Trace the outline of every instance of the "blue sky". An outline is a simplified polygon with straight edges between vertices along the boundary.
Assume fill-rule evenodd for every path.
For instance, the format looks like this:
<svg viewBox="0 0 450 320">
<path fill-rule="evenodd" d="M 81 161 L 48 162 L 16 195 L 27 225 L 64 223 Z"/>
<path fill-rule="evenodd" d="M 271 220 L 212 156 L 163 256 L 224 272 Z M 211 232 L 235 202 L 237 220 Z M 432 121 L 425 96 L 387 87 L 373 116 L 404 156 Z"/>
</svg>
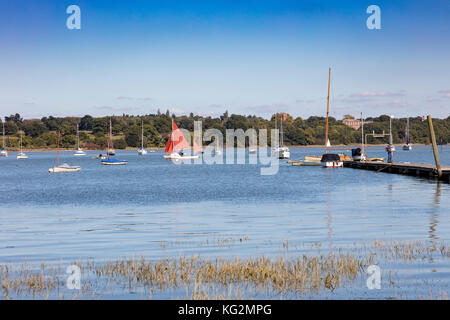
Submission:
<svg viewBox="0 0 450 320">
<path fill-rule="evenodd" d="M 217 116 L 227 110 L 231 113 L 254 114 L 266 117 L 275 112 L 288 112 L 295 116 L 325 115 L 328 69 L 332 67 L 331 98 L 331 115 L 339 118 L 346 113 L 357 115 L 362 112 L 367 115 L 392 114 L 399 117 L 420 115 L 429 113 L 436 117 L 447 117 L 450 113 L 450 1 L 444 1 L 257 1 L 194 1 L 188 0 L 166 1 L 56 1 L 0 0 L 0 116 L 18 112 L 27 118 L 52 115 L 61 116 L 145 114 L 168 110 L 177 114 L 188 113 Z M 66 25 L 66 7 L 76 3 L 81 9 L 82 30 L 67 30 Z M 381 9 L 381 30 L 368 30 L 366 7 L 376 3 Z"/>
</svg>

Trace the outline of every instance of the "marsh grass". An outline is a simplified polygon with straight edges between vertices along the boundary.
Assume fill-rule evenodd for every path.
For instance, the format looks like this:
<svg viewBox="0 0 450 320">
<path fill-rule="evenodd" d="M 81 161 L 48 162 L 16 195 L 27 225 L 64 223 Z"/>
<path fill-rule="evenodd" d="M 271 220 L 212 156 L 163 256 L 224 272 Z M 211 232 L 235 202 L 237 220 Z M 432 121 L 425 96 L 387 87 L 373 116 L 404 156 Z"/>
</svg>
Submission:
<svg viewBox="0 0 450 320">
<path fill-rule="evenodd" d="M 196 256 L 173 258 L 152 261 L 144 257 L 122 258 L 98 263 L 91 259 L 84 261 L 79 260 L 72 263 L 80 267 L 82 274 L 82 286 L 80 290 L 71 291 L 66 289 L 67 274 L 62 262 L 56 266 L 42 262 L 39 268 L 29 264 L 13 265 L 0 265 L 0 287 L 2 295 L 5 299 L 26 297 L 44 299 L 51 297 L 83 299 L 100 298 L 105 295 L 114 295 L 116 290 L 122 294 L 127 292 L 131 294 L 139 292 L 147 298 L 152 298 L 155 293 L 159 296 L 163 292 L 171 298 L 198 299 L 251 299 L 255 297 L 274 298 L 300 298 L 306 295 L 333 294 L 336 289 L 352 287 L 359 278 L 358 284 L 363 285 L 368 265 L 381 261 L 408 262 L 426 259 L 437 255 L 445 259 L 450 257 L 449 248 L 443 243 L 439 244 L 424 242 L 375 241 L 374 243 L 347 249 L 337 249 L 324 253 L 310 254 L 296 254 L 294 258 L 283 255 L 276 257 L 236 258 L 220 258 L 210 259 Z M 286 239 L 280 245 L 287 251 L 297 246 Z M 388 270 L 388 283 L 393 286 L 395 281 Z M 430 298 L 447 298 L 445 291 Z M 217 246 L 222 247 L 226 241 L 218 241 Z M 239 238 L 233 241 L 241 242 L 249 240 Z M 320 250 L 319 243 L 311 246 Z"/>
</svg>

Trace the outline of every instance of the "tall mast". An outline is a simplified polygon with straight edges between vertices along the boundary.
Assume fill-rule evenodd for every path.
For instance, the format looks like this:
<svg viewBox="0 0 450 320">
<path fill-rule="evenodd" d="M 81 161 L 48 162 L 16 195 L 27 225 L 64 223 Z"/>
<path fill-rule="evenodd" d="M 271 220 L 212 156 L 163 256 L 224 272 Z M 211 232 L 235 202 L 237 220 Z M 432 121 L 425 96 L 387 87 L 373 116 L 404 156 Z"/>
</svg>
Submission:
<svg viewBox="0 0 450 320">
<path fill-rule="evenodd" d="M 280 128 L 281 142 L 281 146 L 285 145 L 284 144 L 283 133 L 283 114 L 282 112 L 280 119 Z"/>
<path fill-rule="evenodd" d="M 325 145 L 325 153 L 327 152 L 328 138 L 328 126 L 329 110 L 329 106 L 330 90 L 330 86 L 331 72 L 331 68 L 329 68 L 329 73 L 328 88 L 327 105 L 327 109 L 326 124 L 326 128 Z"/>
<path fill-rule="evenodd" d="M 6 145 L 5 132 L 5 128 L 4 121 L 2 121 L 3 128 L 2 133 L 3 131 L 3 147 L 2 145 L 3 149 L 7 150 L 6 149 Z"/>
<path fill-rule="evenodd" d="M 142 122 L 142 127 L 141 142 L 141 149 L 143 149 L 143 120 Z"/>
<path fill-rule="evenodd" d="M 115 148 L 113 147 L 112 134 L 112 126 L 111 117 L 110 120 L 110 143 L 111 149 Z"/>
<path fill-rule="evenodd" d="M 277 112 L 275 115 L 275 132 L 277 129 Z M 278 148 L 278 146 L 273 146 L 276 148 Z"/>
<path fill-rule="evenodd" d="M 363 114 L 361 111 L 361 137 L 362 151 L 362 155 L 365 155 L 365 149 L 364 132 L 364 121 Z"/>
<path fill-rule="evenodd" d="M 60 136 L 60 131 L 58 131 L 58 142 L 57 157 L 57 166 L 55 167 L 59 167 L 59 152 Z"/>
<path fill-rule="evenodd" d="M 77 123 L 77 140 L 76 145 L 77 143 L 76 147 L 76 150 L 80 149 L 79 148 L 79 126 Z"/>
</svg>

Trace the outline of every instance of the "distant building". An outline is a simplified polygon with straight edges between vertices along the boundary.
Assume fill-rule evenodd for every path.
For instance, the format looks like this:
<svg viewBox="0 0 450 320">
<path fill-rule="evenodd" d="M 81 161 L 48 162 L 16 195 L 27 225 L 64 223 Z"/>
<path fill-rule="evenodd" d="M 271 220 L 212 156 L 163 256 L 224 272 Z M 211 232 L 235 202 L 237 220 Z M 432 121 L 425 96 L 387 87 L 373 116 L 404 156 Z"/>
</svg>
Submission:
<svg viewBox="0 0 450 320">
<path fill-rule="evenodd" d="M 345 118 L 342 121 L 344 124 L 356 130 L 358 130 L 361 126 L 361 121 L 357 119 Z"/>
</svg>

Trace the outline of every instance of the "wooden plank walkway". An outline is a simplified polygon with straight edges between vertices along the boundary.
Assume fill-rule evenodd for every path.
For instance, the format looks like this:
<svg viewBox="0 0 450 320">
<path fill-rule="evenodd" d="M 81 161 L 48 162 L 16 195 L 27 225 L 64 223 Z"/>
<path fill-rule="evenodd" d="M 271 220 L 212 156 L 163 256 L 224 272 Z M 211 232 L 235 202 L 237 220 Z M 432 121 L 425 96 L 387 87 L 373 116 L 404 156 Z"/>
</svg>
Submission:
<svg viewBox="0 0 450 320">
<path fill-rule="evenodd" d="M 400 163 L 392 163 L 369 161 L 344 161 L 344 167 L 348 167 L 357 169 L 370 170 L 380 172 L 384 172 L 397 174 L 401 174 L 422 177 L 433 178 L 433 179 L 437 178 L 437 171 L 436 166 L 429 164 L 422 164 Z M 442 175 L 441 180 L 445 181 L 450 182 L 450 167 L 446 166 L 441 166 L 442 171 Z"/>
</svg>

